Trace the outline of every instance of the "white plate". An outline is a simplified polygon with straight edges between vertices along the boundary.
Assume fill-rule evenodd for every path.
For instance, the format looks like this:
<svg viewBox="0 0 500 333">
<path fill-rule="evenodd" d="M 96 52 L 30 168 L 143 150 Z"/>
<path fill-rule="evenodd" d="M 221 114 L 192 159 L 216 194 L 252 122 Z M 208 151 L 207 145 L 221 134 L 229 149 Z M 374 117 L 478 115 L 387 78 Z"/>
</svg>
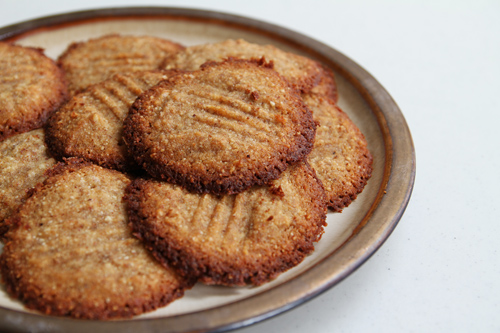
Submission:
<svg viewBox="0 0 500 333">
<path fill-rule="evenodd" d="M 159 310 L 139 316 L 133 319 L 107 322 L 50 317 L 27 311 L 21 303 L 8 297 L 4 291 L 0 289 L 0 327 L 4 330 L 43 331 L 102 332 L 117 331 L 121 332 L 154 331 L 170 332 L 223 330 L 247 325 L 284 311 L 305 301 L 334 285 L 351 273 L 375 252 L 391 233 L 402 215 L 410 197 L 415 175 L 415 156 L 411 136 L 400 110 L 385 90 L 373 77 L 351 60 L 333 49 L 298 33 L 270 24 L 237 16 L 198 10 L 160 7 L 104 9 L 58 15 L 25 22 L 0 29 L 0 40 L 10 40 L 23 45 L 44 48 L 47 55 L 55 59 L 70 43 L 112 33 L 159 36 L 187 45 L 241 38 L 254 43 L 269 44 L 319 60 L 335 72 L 339 91 L 339 104 L 366 136 L 370 150 L 374 158 L 374 172 L 363 192 L 343 213 L 329 213 L 327 217 L 328 226 L 314 253 L 298 266 L 281 275 L 275 280 L 260 287 L 242 288 L 212 287 L 197 285 L 182 298 Z"/>
</svg>

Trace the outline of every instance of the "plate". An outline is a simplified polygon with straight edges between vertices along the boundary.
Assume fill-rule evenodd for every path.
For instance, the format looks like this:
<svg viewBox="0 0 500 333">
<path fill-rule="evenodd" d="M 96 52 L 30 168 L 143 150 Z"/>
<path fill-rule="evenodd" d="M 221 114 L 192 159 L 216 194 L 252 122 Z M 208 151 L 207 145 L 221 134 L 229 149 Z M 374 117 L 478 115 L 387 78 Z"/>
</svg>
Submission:
<svg viewBox="0 0 500 333">
<path fill-rule="evenodd" d="M 374 158 L 374 172 L 362 194 L 341 213 L 328 213 L 325 234 L 316 245 L 316 250 L 299 265 L 279 276 L 276 280 L 259 287 L 232 288 L 197 285 L 182 298 L 165 307 L 129 320 L 103 321 L 87 321 L 47 316 L 26 310 L 18 301 L 10 299 L 2 288 L 0 292 L 0 328 L 4 331 L 14 330 L 19 331 L 124 332 L 152 331 L 156 332 L 219 331 L 242 327 L 270 317 L 294 307 L 330 288 L 348 276 L 374 253 L 390 235 L 400 219 L 409 201 L 415 178 L 415 155 L 411 135 L 401 111 L 385 89 L 366 71 L 353 61 L 334 49 L 299 33 L 271 24 L 239 16 L 204 10 L 158 7 L 134 7 L 101 9 L 69 13 L 27 21 L 0 29 L 0 40 L 8 40 L 24 45 L 44 48 L 47 55 L 55 59 L 71 42 L 80 41 L 110 33 L 159 36 L 187 45 L 241 38 L 253 43 L 268 44 L 316 59 L 333 70 L 336 75 L 339 93 L 339 105 L 351 118 L 366 136 L 369 148 Z"/>
</svg>

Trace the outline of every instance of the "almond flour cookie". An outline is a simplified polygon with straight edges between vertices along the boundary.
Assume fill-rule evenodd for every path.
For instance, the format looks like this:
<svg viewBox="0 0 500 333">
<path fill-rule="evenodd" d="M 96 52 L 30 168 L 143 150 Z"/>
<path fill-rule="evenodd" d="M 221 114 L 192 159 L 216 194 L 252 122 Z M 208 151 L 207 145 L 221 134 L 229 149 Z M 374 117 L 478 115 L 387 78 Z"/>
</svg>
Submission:
<svg viewBox="0 0 500 333">
<path fill-rule="evenodd" d="M 190 190 L 200 193 L 233 194 L 255 185 L 260 185 L 278 177 L 288 164 L 302 160 L 311 151 L 316 126 L 309 111 L 300 98 L 281 76 L 262 62 L 230 59 L 221 63 L 207 63 L 200 70 L 174 76 L 142 94 L 133 105 L 124 123 L 124 138 L 130 153 L 147 172 L 154 177 L 184 186 Z"/>
<path fill-rule="evenodd" d="M 82 42 L 72 43 L 62 55 L 58 59 L 58 64 L 65 70 L 69 85 L 70 94 L 73 95 L 83 90 L 92 84 L 100 82 L 110 78 L 113 74 L 137 71 L 153 70 L 158 68 L 164 58 L 183 49 L 185 47 L 171 41 L 156 37 L 148 36 L 124 36 L 113 34 Z"/>
<path fill-rule="evenodd" d="M 127 115 L 130 107 L 141 93 L 165 79 L 177 73 L 176 71 L 143 71 L 124 74 L 116 74 L 110 79 L 91 86 L 83 92 L 72 97 L 70 101 L 62 108 L 52 115 L 46 127 L 48 144 L 51 150 L 58 158 L 75 156 L 90 161 L 105 167 L 126 171 L 130 171 L 137 168 L 132 158 L 128 157 L 122 138 L 122 129 L 123 121 Z"/>
<path fill-rule="evenodd" d="M 43 181 L 46 177 L 44 172 L 56 163 L 55 159 L 51 157 L 45 144 L 44 137 L 44 133 L 42 129 L 37 129 L 32 131 L 12 136 L 1 142 L 0 143 L 0 234 L 4 233 L 7 227 L 3 221 L 10 216 L 28 196 L 28 191 L 36 186 L 36 184 Z"/>
<path fill-rule="evenodd" d="M 184 50 L 170 56 L 166 58 L 162 66 L 168 69 L 178 68 L 188 70 L 196 70 L 203 64 L 208 61 L 221 61 L 229 58 L 252 59 L 260 59 L 264 57 L 266 61 L 274 63 L 274 69 L 284 77 L 297 89 L 301 91 L 307 92 L 318 83 L 323 72 L 322 66 L 317 62 L 305 57 L 281 50 L 271 45 L 260 45 L 247 42 L 241 39 L 236 40 L 228 40 L 216 43 L 197 45 L 188 47 Z"/>
<path fill-rule="evenodd" d="M 335 211 L 340 211 L 351 203 L 363 189 L 371 175 L 373 159 L 367 147 L 367 143 L 362 133 L 343 111 L 329 99 L 317 94 L 307 94 L 302 96 L 307 106 L 312 110 L 314 118 L 318 123 L 314 147 L 309 156 L 308 160 L 322 182 L 326 192 L 328 201 L 328 206 Z"/>
<path fill-rule="evenodd" d="M 312 90 L 306 94 L 319 95 L 328 99 L 333 103 L 337 103 L 338 99 L 338 92 L 334 74 L 330 69 L 324 67 L 319 79 L 318 84 L 311 89 Z"/>
<path fill-rule="evenodd" d="M 94 165 L 74 163 L 69 165 L 58 165 L 52 171 L 51 175 L 21 207 L 17 214 L 12 217 L 12 228 L 7 232 L 5 245 L 0 260 L 1 272 L 8 294 L 19 299 L 29 308 L 51 315 L 90 319 L 108 319 L 129 317 L 153 310 L 182 296 L 185 288 L 191 284 L 157 262 L 131 233 L 123 199 L 124 188 L 130 183 L 129 179 L 117 171 L 105 169 Z"/>
<path fill-rule="evenodd" d="M 202 283 L 233 286 L 239 286 L 248 284 L 259 285 L 269 281 L 288 269 L 297 265 L 314 249 L 313 243 L 320 239 L 325 224 L 326 210 L 324 191 L 313 170 L 305 163 L 299 163 L 290 167 L 279 179 L 272 182 L 267 186 L 257 186 L 236 195 L 217 196 L 210 194 L 201 194 L 190 193 L 181 187 L 169 183 L 152 180 L 137 179 L 127 188 L 125 199 L 128 203 L 128 209 L 132 228 L 137 236 L 141 238 L 158 259 L 167 265 L 172 265 L 181 275 L 197 277 Z"/>
<path fill-rule="evenodd" d="M 61 105 L 67 99 L 67 89 L 63 74 L 54 61 L 44 55 L 43 50 L 15 45 L 10 43 L 0 42 L 0 141 L 15 134 L 29 131 L 41 127 L 49 115 Z"/>
</svg>

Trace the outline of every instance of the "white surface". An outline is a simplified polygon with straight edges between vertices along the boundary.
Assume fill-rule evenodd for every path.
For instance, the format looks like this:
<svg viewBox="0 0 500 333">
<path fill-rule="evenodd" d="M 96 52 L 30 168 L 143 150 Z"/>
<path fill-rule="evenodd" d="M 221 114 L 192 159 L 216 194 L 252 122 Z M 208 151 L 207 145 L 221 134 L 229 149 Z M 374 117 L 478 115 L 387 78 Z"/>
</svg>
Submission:
<svg viewBox="0 0 500 333">
<path fill-rule="evenodd" d="M 500 7 L 499 1 L 369 1 L 231 1 L 131 1 L 91 0 L 81 1 L 55 0 L 37 1 L 21 0 L 9 1 L 1 0 L 0 25 L 4 26 L 37 17 L 76 10 L 114 6 L 155 5 L 202 8 L 247 16 L 287 27 L 323 42 L 344 53 L 370 72 L 390 93 L 403 111 L 413 136 L 417 158 L 417 177 L 411 201 L 398 227 L 378 252 L 359 269 L 340 284 L 305 304 L 274 318 L 238 331 L 239 333 L 282 332 L 500 332 L 500 264 L 498 239 L 500 234 L 499 212 L 500 160 L 499 148 L 500 106 L 498 92 L 500 85 Z"/>
</svg>

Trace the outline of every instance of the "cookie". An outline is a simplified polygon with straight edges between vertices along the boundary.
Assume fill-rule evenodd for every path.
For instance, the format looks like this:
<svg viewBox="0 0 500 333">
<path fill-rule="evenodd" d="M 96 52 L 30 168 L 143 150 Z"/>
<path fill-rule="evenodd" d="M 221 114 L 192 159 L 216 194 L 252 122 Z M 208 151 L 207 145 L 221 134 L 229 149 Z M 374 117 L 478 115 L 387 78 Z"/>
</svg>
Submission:
<svg viewBox="0 0 500 333">
<path fill-rule="evenodd" d="M 67 100 L 67 88 L 63 73 L 57 66 L 53 60 L 45 56 L 42 49 L 25 47 L 0 41 L 0 141 L 17 133 L 23 133 L 41 127 L 49 115 Z"/>
<path fill-rule="evenodd" d="M 15 135 L 6 139 L 0 143 L 0 235 L 4 233 L 7 227 L 4 222 L 21 204 L 28 196 L 28 191 L 33 188 L 37 183 L 41 182 L 46 178 L 44 172 L 57 162 L 49 153 L 44 140 L 44 133 L 42 129 L 37 129 L 32 131 Z"/>
<path fill-rule="evenodd" d="M 317 85 L 312 88 L 307 94 L 315 95 L 319 95 L 330 100 L 331 102 L 338 103 L 338 90 L 333 71 L 323 66 L 323 70 L 321 74 Z"/>
<path fill-rule="evenodd" d="M 140 96 L 133 105 L 124 123 L 124 138 L 131 156 L 153 177 L 184 186 L 192 191 L 200 193 L 230 194 L 240 192 L 254 185 L 260 185 L 278 177 L 288 164 L 302 160 L 311 150 L 316 126 L 309 111 L 300 98 L 280 75 L 260 61 L 253 61 L 230 59 L 221 63 L 208 63 L 199 70 L 175 76 L 157 85 Z"/>
<path fill-rule="evenodd" d="M 164 58 L 183 49 L 185 47 L 171 41 L 156 37 L 150 36 L 125 36 L 114 34 L 82 42 L 73 43 L 58 57 L 58 63 L 65 71 L 69 86 L 70 95 L 73 95 L 83 90 L 92 84 L 100 82 L 110 78 L 113 74 L 137 71 L 156 70 L 159 66 Z"/>
<path fill-rule="evenodd" d="M 137 168 L 133 159 L 128 156 L 122 138 L 122 125 L 130 107 L 140 94 L 157 83 L 177 73 L 173 71 L 142 71 L 124 74 L 116 74 L 109 79 L 91 86 L 83 92 L 72 97 L 67 104 L 51 116 L 46 127 L 48 145 L 55 156 L 59 158 L 72 156 L 82 158 L 105 167 L 125 171 L 132 171 Z"/>
<path fill-rule="evenodd" d="M 318 123 L 314 147 L 309 156 L 308 160 L 322 182 L 326 192 L 329 208 L 339 212 L 350 204 L 364 188 L 372 173 L 373 159 L 367 147 L 367 143 L 362 133 L 343 111 L 332 101 L 328 98 L 317 94 L 307 94 L 302 96 L 307 106 L 312 110 L 314 118 Z"/>
<path fill-rule="evenodd" d="M 19 299 L 29 308 L 51 315 L 90 319 L 105 319 L 126 318 L 156 309 L 182 296 L 184 291 L 191 283 L 159 264 L 131 233 L 123 199 L 124 189 L 131 181 L 121 173 L 90 164 L 73 163 L 68 165 L 58 165 L 51 171 L 51 175 L 42 185 L 38 186 L 32 195 L 12 218 L 12 228 L 7 232 L 5 245 L 0 260 L 0 267 L 7 293 Z"/>
<path fill-rule="evenodd" d="M 228 58 L 255 59 L 260 59 L 264 57 L 266 61 L 273 63 L 276 71 L 282 75 L 297 89 L 301 91 L 307 92 L 318 83 L 323 72 L 323 68 L 319 63 L 306 57 L 283 51 L 272 45 L 262 45 L 251 43 L 241 39 L 236 40 L 226 40 L 221 42 L 191 46 L 181 51 L 166 58 L 162 66 L 168 69 L 177 68 L 187 70 L 196 70 L 203 64 L 208 61 L 221 61 Z"/>
<path fill-rule="evenodd" d="M 306 163 L 302 162 L 291 166 L 279 179 L 272 182 L 267 186 L 257 186 L 236 195 L 217 196 L 210 194 L 197 194 L 189 192 L 179 186 L 154 180 L 135 179 L 127 189 L 125 198 L 127 202 L 131 225 L 136 235 L 141 238 L 159 260 L 175 268 L 181 275 L 197 277 L 202 283 L 233 286 L 250 285 L 260 285 L 273 279 L 286 270 L 299 264 L 314 248 L 314 243 L 320 239 L 325 224 L 326 210 L 324 191 L 314 172 Z"/>
</svg>

